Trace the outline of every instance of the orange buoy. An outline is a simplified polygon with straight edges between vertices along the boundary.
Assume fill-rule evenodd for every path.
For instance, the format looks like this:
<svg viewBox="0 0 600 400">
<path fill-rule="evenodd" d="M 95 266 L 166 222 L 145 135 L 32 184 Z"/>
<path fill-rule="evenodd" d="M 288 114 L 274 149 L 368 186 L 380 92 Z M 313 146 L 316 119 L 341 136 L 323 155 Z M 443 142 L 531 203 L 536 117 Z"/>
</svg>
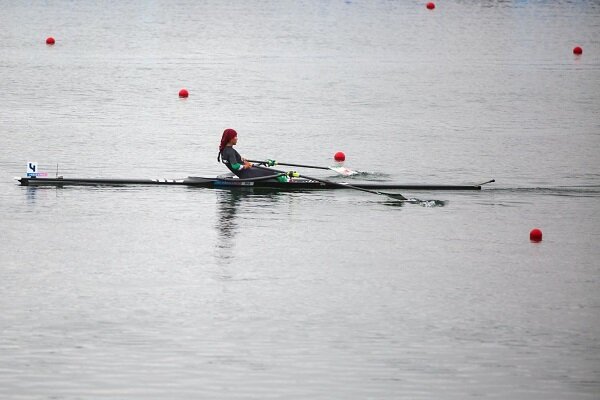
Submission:
<svg viewBox="0 0 600 400">
<path fill-rule="evenodd" d="M 530 240 L 533 242 L 538 242 L 542 241 L 542 232 L 540 229 L 536 228 L 535 228 L 530 231 Z"/>
<path fill-rule="evenodd" d="M 435 4 L 432 2 L 428 2 L 426 5 L 427 9 L 431 10 L 435 9 Z"/>
<path fill-rule="evenodd" d="M 179 97 L 182 98 L 187 98 L 189 95 L 189 93 L 187 89 L 184 88 L 179 91 Z"/>
<path fill-rule="evenodd" d="M 581 55 L 583 52 L 582 48 L 579 46 L 577 46 L 573 48 L 573 54 L 577 55 Z"/>
<path fill-rule="evenodd" d="M 52 37 L 48 37 L 46 40 L 46 44 L 49 45 L 54 45 L 55 43 L 55 39 Z"/>
</svg>

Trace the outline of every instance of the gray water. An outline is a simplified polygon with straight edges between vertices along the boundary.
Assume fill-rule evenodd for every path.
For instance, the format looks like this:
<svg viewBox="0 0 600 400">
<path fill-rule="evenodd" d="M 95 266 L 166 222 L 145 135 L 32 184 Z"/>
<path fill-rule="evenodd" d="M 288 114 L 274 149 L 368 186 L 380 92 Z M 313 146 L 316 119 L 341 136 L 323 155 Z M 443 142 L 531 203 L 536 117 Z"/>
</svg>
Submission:
<svg viewBox="0 0 600 400">
<path fill-rule="evenodd" d="M 600 238 L 600 3 L 593 1 L 439 1 L 434 12 L 418 1 L 307 1 L 212 1 L 0 2 L 0 230 L 0 397 L 8 399 L 193 399 L 398 399 L 600 399 L 600 252 L 597 243 Z M 354 191 L 277 193 L 174 187 L 100 187 L 22 188 L 11 178 L 24 175 L 27 161 L 36 161 L 45 172 L 73 177 L 157 177 L 214 176 L 225 171 L 215 160 L 221 132 L 230 126 L 239 132 L 238 150 L 247 157 L 329 166 L 336 151 L 346 152 L 346 166 L 363 173 L 343 179 L 325 171 L 302 171 L 326 179 L 429 183 L 475 183 L 496 178 L 479 193 L 402 191 L 405 196 L 449 201 L 445 207 L 396 206 L 383 196 Z M 532 244 L 527 235 L 535 226 L 543 230 L 544 241 Z M 191 92 L 188 99 L 176 96 L 183 86 Z M 583 56 L 571 54 L 575 45 L 583 46 Z M 48 35 L 57 38 L 54 46 L 44 45 Z"/>
</svg>

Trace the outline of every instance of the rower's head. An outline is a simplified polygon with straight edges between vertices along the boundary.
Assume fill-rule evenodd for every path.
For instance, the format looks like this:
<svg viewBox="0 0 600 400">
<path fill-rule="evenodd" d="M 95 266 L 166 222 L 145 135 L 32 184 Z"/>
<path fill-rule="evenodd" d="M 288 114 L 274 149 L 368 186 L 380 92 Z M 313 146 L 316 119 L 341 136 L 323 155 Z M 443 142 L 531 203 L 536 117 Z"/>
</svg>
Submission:
<svg viewBox="0 0 600 400">
<path fill-rule="evenodd" d="M 224 130 L 221 140 L 220 146 L 219 148 L 221 152 L 225 147 L 229 145 L 233 145 L 237 144 L 237 132 L 233 129 L 228 128 Z"/>
</svg>

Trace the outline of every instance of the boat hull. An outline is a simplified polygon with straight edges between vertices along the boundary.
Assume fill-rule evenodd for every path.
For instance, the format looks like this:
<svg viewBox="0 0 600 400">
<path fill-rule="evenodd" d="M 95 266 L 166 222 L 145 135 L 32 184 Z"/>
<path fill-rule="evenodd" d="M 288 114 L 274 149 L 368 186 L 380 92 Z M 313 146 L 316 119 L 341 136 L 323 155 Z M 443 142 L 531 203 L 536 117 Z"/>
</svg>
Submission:
<svg viewBox="0 0 600 400">
<path fill-rule="evenodd" d="M 23 186 L 119 186 L 142 185 L 152 186 L 159 185 L 176 185 L 194 187 L 229 189 L 260 188 L 275 189 L 285 191 L 301 190 L 346 189 L 341 181 L 331 184 L 305 179 L 295 179 L 288 182 L 280 182 L 269 180 L 250 181 L 237 179 L 227 179 L 196 177 L 190 177 L 182 179 L 126 179 L 92 178 L 37 178 L 18 178 L 19 183 Z M 463 185 L 429 184 L 403 184 L 376 182 L 351 182 L 352 186 L 372 190 L 384 189 L 390 190 L 397 189 L 407 189 L 420 191 L 467 190 L 481 190 L 482 185 L 491 181 L 480 184 Z"/>
</svg>

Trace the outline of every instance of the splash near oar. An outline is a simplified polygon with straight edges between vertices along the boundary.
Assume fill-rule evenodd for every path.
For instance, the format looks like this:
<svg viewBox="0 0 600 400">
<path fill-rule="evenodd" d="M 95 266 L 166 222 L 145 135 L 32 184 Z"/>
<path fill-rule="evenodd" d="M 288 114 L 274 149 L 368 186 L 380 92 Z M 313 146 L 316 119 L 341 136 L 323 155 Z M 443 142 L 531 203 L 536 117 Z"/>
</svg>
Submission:
<svg viewBox="0 0 600 400">
<path fill-rule="evenodd" d="M 327 169 L 329 169 L 341 175 L 346 176 L 350 176 L 358 174 L 358 172 L 356 171 L 351 170 L 343 166 L 332 166 Z"/>
</svg>

